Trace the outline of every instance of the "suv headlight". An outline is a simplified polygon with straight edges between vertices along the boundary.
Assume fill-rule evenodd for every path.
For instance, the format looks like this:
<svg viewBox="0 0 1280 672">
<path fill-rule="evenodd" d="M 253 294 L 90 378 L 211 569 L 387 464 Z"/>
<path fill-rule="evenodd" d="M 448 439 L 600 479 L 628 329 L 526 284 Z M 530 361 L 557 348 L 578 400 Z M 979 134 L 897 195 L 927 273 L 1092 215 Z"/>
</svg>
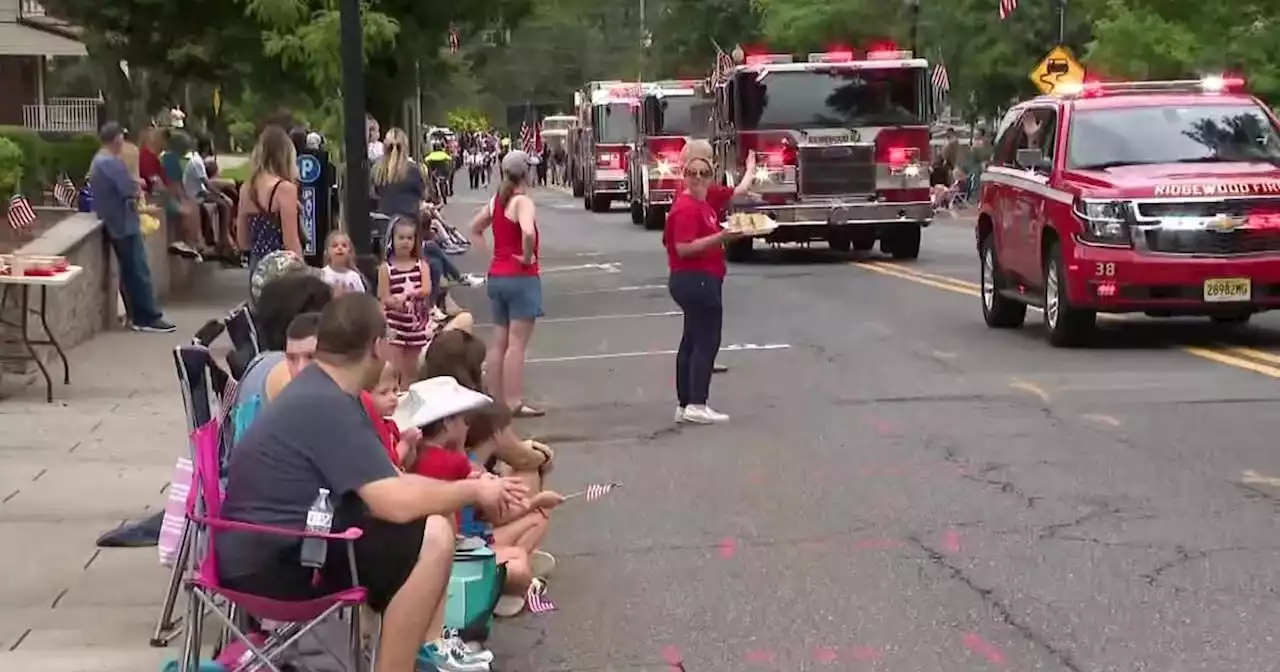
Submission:
<svg viewBox="0 0 1280 672">
<path fill-rule="evenodd" d="M 1076 215 L 1083 223 L 1082 238 L 1089 242 L 1116 245 L 1126 245 L 1130 243 L 1128 222 L 1131 216 L 1127 202 L 1098 200 L 1076 199 L 1073 209 Z"/>
</svg>

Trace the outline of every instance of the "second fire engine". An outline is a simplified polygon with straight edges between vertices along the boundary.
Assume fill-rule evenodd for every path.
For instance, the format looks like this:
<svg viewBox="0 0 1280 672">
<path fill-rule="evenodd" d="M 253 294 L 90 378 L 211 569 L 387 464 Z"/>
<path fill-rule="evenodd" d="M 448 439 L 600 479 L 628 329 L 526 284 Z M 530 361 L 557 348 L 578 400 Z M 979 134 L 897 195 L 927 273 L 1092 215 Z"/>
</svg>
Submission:
<svg viewBox="0 0 1280 672">
<path fill-rule="evenodd" d="M 582 195 L 584 207 L 594 212 L 607 212 L 614 201 L 627 201 L 629 197 L 627 161 L 637 134 L 636 116 L 639 105 L 640 89 L 636 83 L 613 82 L 593 82 L 583 91 L 575 95 L 579 122 L 575 153 L 574 193 Z"/>
</svg>

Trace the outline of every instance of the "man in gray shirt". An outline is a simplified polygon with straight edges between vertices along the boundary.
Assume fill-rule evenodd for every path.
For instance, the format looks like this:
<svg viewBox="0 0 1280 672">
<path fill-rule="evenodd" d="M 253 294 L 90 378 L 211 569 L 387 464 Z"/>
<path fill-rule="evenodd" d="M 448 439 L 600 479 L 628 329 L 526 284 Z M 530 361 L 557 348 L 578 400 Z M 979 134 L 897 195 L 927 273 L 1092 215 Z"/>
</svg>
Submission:
<svg viewBox="0 0 1280 672">
<path fill-rule="evenodd" d="M 448 517 L 466 506 L 477 506 L 495 517 L 528 507 L 526 486 L 517 479 L 483 478 L 445 483 L 397 471 L 358 395 L 375 385 L 385 366 L 385 321 L 378 299 L 362 293 L 344 295 L 327 304 L 320 316 L 314 358 L 255 419 L 232 451 L 221 517 L 225 519 L 292 530 L 303 530 L 309 508 L 321 488 L 329 491 L 335 511 L 333 533 L 359 526 L 364 535 L 354 543 L 360 584 L 367 589 L 369 607 L 384 614 L 377 672 L 412 670 L 422 643 L 441 636 L 427 631 L 445 596 L 455 545 L 453 528 Z M 301 563 L 299 538 L 227 530 L 216 537 L 220 575 L 227 588 L 274 599 L 305 600 L 350 587 L 351 574 L 344 545 L 332 544 L 318 580 Z"/>
<path fill-rule="evenodd" d="M 141 231 L 137 203 L 140 186 L 120 156 L 124 143 L 124 130 L 117 122 L 107 122 L 100 131 L 101 148 L 91 163 L 89 179 L 95 213 L 102 222 L 119 264 L 121 291 L 130 325 L 134 330 L 166 333 L 175 331 L 176 327 L 164 319 L 157 305 Z"/>
</svg>

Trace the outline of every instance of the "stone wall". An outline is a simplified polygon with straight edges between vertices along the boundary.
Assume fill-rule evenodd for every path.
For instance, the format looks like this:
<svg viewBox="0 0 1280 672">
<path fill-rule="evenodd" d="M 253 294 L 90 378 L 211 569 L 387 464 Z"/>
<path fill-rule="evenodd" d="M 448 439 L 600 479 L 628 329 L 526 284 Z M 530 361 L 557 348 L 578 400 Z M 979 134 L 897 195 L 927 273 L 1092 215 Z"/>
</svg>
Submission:
<svg viewBox="0 0 1280 672">
<path fill-rule="evenodd" d="M 85 269 L 68 286 L 49 289 L 47 317 L 50 329 L 65 351 L 90 338 L 102 330 L 123 328 L 122 306 L 118 297 L 118 267 L 101 224 L 93 214 L 73 213 L 21 248 L 20 253 L 34 255 L 61 255 L 67 257 L 70 263 Z M 159 299 L 184 290 L 198 281 L 201 274 L 198 264 L 167 254 L 168 238 L 163 230 L 146 238 L 147 254 L 154 285 Z M 37 377 L 34 364 L 23 362 L 3 362 L 0 367 L 4 377 L 0 382 L 0 395 Z M 0 324 L 0 355 L 22 354 L 25 350 L 17 338 L 16 329 Z M 0 311 L 5 322 L 17 323 L 17 298 L 22 286 L 0 285 L 9 288 L 10 300 Z M 38 347 L 46 364 L 55 367 L 50 371 L 60 371 L 60 363 L 51 347 Z M 33 308 L 39 304 L 39 287 L 28 288 Z M 30 326 L 33 339 L 42 337 L 38 321 L 33 319 Z"/>
</svg>

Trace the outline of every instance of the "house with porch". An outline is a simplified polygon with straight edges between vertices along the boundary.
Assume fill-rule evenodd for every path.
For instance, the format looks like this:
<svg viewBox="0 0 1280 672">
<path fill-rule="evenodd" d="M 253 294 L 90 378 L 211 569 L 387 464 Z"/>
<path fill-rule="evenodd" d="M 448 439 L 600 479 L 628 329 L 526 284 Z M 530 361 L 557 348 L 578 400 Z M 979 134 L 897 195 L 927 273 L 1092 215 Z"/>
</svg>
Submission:
<svg viewBox="0 0 1280 672">
<path fill-rule="evenodd" d="M 87 57 L 86 48 L 79 38 L 80 28 L 50 14 L 38 0 L 0 0 L 0 91 L 6 92 L 0 98 L 0 125 L 25 127 L 34 131 L 62 133 L 95 132 L 99 126 L 104 103 L 101 97 L 47 97 L 45 89 L 45 79 L 51 58 Z"/>
</svg>

